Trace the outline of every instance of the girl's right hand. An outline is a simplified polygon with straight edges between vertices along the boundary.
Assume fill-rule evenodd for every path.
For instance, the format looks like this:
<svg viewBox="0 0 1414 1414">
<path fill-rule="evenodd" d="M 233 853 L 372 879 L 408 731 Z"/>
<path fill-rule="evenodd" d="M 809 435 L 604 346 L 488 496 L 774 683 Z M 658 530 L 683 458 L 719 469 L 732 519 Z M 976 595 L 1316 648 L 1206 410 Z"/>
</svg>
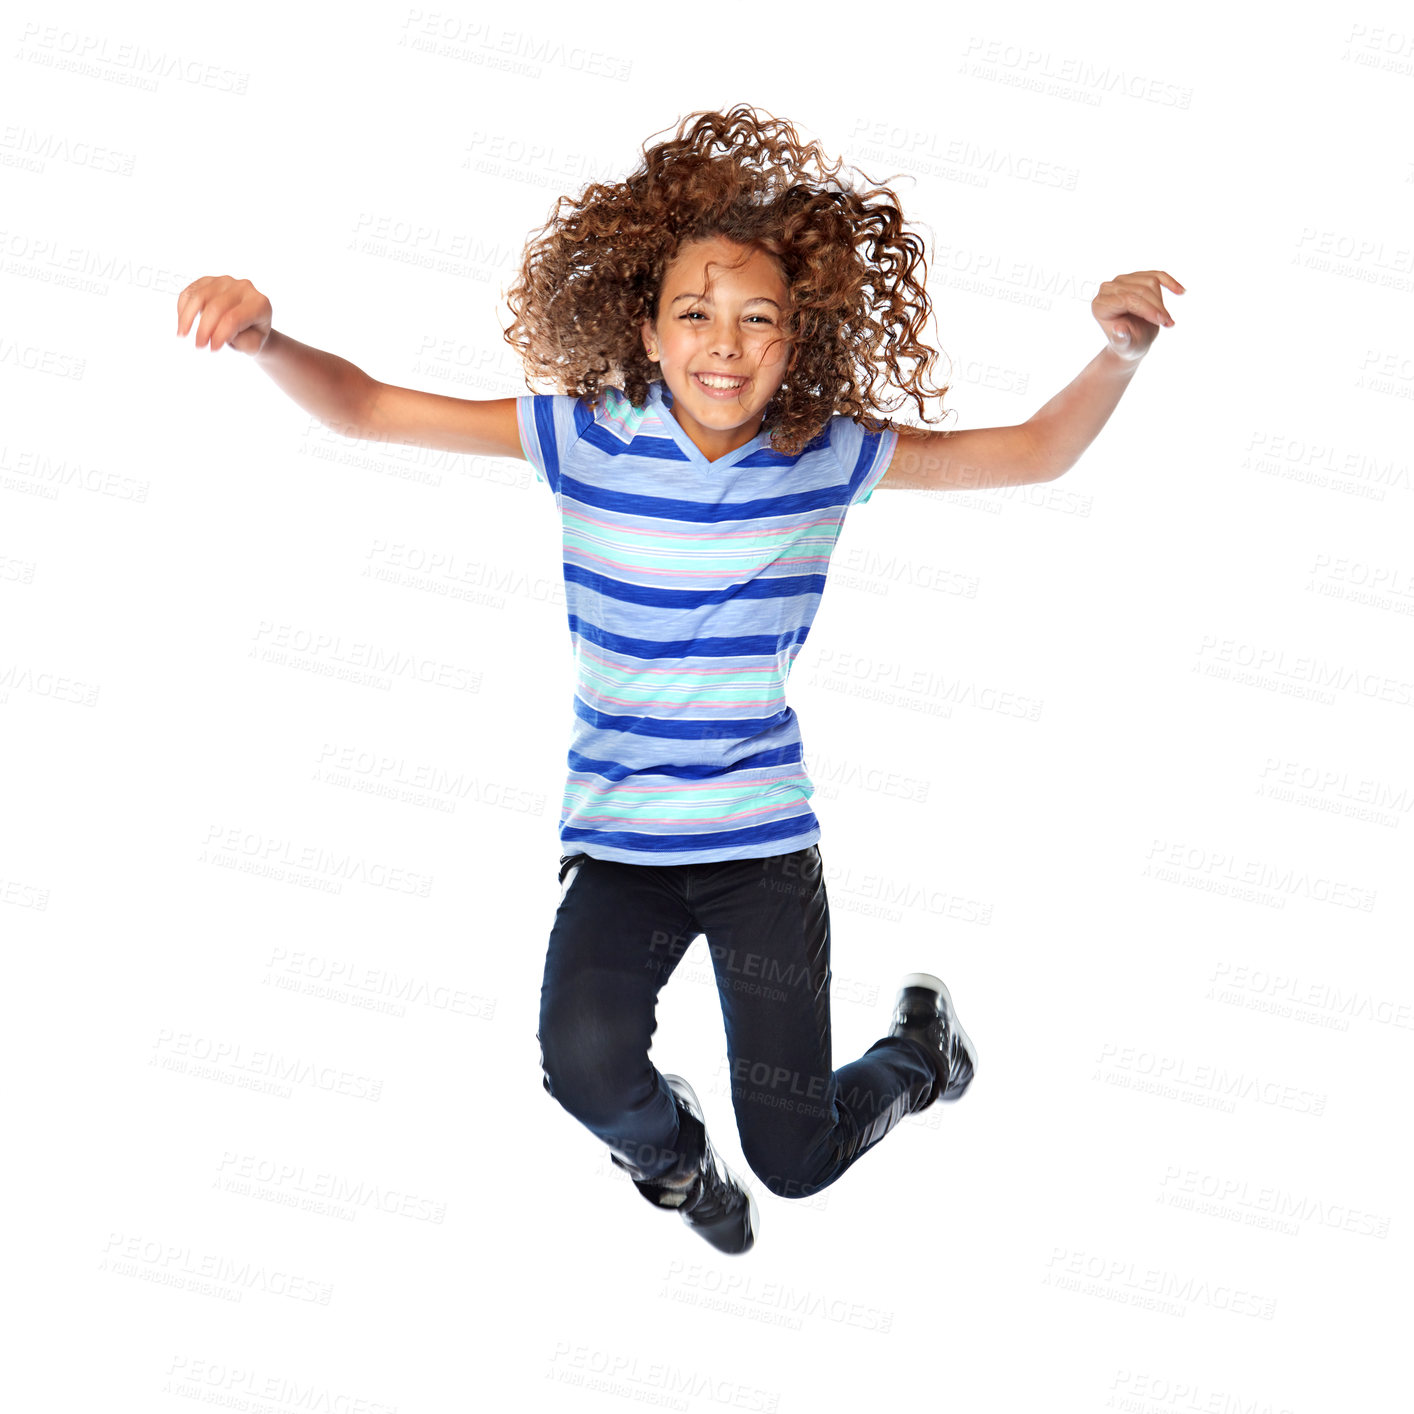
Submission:
<svg viewBox="0 0 1414 1414">
<path fill-rule="evenodd" d="M 272 308 L 270 302 L 249 280 L 225 276 L 206 276 L 195 280 L 178 294 L 178 337 L 186 336 L 199 315 L 200 321 L 195 341 L 197 347 L 208 346 L 214 351 L 227 344 L 244 353 L 254 355 L 261 351 L 271 332 Z"/>
</svg>

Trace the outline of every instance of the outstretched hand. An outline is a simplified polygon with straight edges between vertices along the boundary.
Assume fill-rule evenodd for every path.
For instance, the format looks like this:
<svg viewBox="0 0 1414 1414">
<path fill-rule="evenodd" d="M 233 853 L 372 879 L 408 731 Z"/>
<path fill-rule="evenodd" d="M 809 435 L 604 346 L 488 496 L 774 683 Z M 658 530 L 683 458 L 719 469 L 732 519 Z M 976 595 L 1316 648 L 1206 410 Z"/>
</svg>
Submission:
<svg viewBox="0 0 1414 1414">
<path fill-rule="evenodd" d="M 225 276 L 202 276 L 180 291 L 177 299 L 177 335 L 184 338 L 200 315 L 194 345 L 215 351 L 227 345 L 250 356 L 260 353 L 271 334 L 272 308 L 269 300 L 248 279 Z"/>
<path fill-rule="evenodd" d="M 1178 294 L 1185 293 L 1184 287 L 1167 272 L 1150 270 L 1124 274 L 1102 283 L 1092 303 L 1092 312 L 1106 334 L 1110 348 L 1123 358 L 1132 362 L 1142 358 L 1157 336 L 1159 325 L 1174 325 L 1163 303 L 1162 292 L 1164 287 Z"/>
</svg>

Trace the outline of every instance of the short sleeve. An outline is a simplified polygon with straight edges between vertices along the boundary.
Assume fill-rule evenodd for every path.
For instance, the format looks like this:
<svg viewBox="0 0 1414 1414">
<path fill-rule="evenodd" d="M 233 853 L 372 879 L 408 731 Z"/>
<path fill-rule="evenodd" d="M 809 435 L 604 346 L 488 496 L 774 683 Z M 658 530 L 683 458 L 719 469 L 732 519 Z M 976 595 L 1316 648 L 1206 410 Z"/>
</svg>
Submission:
<svg viewBox="0 0 1414 1414">
<path fill-rule="evenodd" d="M 871 434 L 862 425 L 843 415 L 835 415 L 829 425 L 830 444 L 848 477 L 850 491 L 848 505 L 866 502 L 889 468 L 898 440 L 898 432 L 892 428 Z"/>
<path fill-rule="evenodd" d="M 585 400 L 557 394 L 527 394 L 516 398 L 517 421 L 522 448 L 539 481 L 547 484 L 557 497 L 560 493 L 560 470 L 564 457 L 593 421 L 593 415 Z"/>
</svg>

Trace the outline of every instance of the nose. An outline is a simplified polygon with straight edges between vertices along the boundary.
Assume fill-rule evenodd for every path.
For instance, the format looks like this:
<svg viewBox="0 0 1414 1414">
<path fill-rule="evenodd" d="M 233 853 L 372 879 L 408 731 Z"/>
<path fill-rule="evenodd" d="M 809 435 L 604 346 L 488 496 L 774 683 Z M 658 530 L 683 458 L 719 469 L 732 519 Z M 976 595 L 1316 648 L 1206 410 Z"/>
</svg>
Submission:
<svg viewBox="0 0 1414 1414">
<path fill-rule="evenodd" d="M 711 343 L 713 357 L 739 357 L 741 341 L 740 331 L 733 325 L 720 324 Z"/>
</svg>

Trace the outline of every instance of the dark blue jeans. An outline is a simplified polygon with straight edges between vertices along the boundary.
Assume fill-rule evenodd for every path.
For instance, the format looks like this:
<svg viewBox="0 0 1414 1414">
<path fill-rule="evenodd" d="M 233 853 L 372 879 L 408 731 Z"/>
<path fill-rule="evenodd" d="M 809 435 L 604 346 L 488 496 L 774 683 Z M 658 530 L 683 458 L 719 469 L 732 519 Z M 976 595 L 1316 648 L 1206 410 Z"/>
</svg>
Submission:
<svg viewBox="0 0 1414 1414">
<path fill-rule="evenodd" d="M 797 851 L 763 858 L 658 866 L 603 860 L 580 853 L 560 856 L 562 895 L 550 937 L 542 989 L 538 1031 L 545 1088 L 568 1112 L 649 1178 L 664 1175 L 678 1163 L 679 1125 L 671 1090 L 648 1058 L 658 994 L 696 936 L 706 936 L 725 1022 L 733 1102 L 744 1156 L 753 1171 L 777 1197 L 806 1197 L 828 1186 L 908 1114 L 932 1100 L 936 1072 L 919 1042 L 882 1037 L 859 1059 L 834 1070 L 831 1053 L 829 912 L 819 846 Z"/>
</svg>

